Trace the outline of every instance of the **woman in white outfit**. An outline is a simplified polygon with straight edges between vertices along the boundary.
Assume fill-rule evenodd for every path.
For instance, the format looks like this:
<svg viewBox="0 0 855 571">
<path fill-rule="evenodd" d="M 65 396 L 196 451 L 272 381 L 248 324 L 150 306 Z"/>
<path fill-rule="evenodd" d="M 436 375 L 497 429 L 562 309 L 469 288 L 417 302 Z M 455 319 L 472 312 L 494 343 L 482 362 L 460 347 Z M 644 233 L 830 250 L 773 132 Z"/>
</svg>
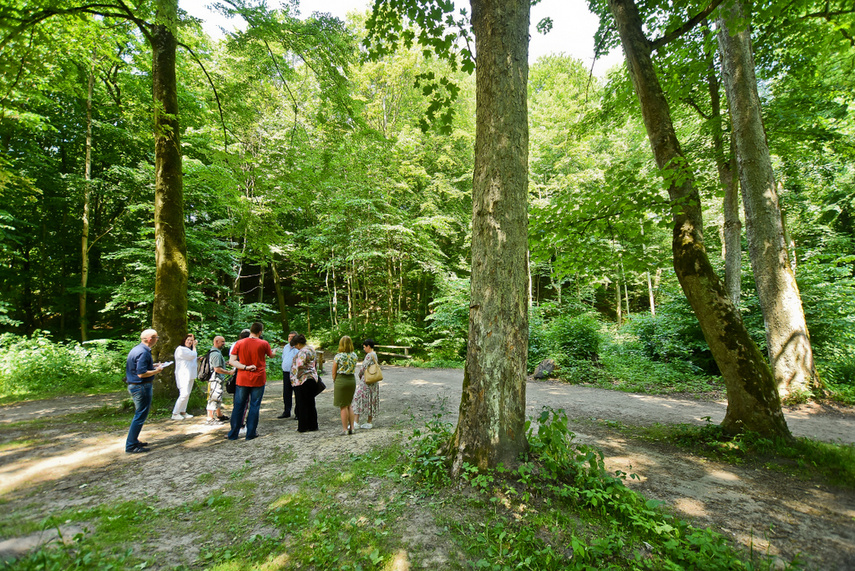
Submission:
<svg viewBox="0 0 855 571">
<path fill-rule="evenodd" d="M 179 396 L 173 409 L 172 420 L 181 420 L 190 418 L 194 415 L 187 414 L 186 410 L 193 384 L 197 374 L 197 353 L 196 349 L 197 341 L 192 334 L 188 334 L 174 352 L 175 364 L 175 377 L 179 392 Z"/>
</svg>

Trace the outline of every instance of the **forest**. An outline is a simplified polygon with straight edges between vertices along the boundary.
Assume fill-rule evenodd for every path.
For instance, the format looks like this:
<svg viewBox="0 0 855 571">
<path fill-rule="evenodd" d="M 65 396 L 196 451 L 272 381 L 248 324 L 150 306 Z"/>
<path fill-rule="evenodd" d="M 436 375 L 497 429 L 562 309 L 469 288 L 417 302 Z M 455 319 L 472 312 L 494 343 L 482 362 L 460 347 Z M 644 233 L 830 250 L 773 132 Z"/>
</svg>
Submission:
<svg viewBox="0 0 855 571">
<path fill-rule="evenodd" d="M 100 385 L 144 327 L 165 329 L 167 341 L 189 331 L 206 340 L 219 333 L 231 339 L 251 321 L 261 319 L 274 342 L 293 329 L 306 332 L 317 344 L 330 348 L 342 334 L 414 348 L 416 365 L 458 366 L 466 359 L 472 264 L 473 164 L 476 158 L 474 56 L 464 20 L 449 19 L 451 32 L 436 31 L 410 11 L 411 27 L 369 12 L 344 21 L 319 13 L 303 16 L 295 2 L 277 8 L 227 1 L 219 9 L 247 25 L 216 39 L 170 1 L 129 5 L 15 1 L 0 8 L 0 324 L 4 357 L 0 394 L 58 390 L 64 382 Z M 689 205 L 694 235 L 750 338 L 772 365 L 780 393 L 788 403 L 830 396 L 848 404 L 855 400 L 855 220 L 853 7 L 843 2 L 736 3 L 589 1 L 590 8 L 601 17 L 598 51 L 628 49 L 615 9 L 629 4 L 635 11 L 678 152 L 670 157 L 657 151 L 651 130 L 664 121 L 652 115 L 625 65 L 596 78 L 582 62 L 561 54 L 539 58 L 528 69 L 528 372 L 550 357 L 561 379 L 661 392 L 691 385 L 723 390 L 721 363 L 706 341 L 703 311 L 685 294 L 674 236 L 674 205 Z M 789 371 L 782 356 L 795 331 L 803 341 Z M 745 36 L 749 50 L 740 60 L 729 39 Z M 71 373 L 83 357 L 99 364 L 88 374 Z M 727 31 L 727 21 L 750 28 L 750 35 Z M 740 106 L 756 99 L 754 124 Z M 15 367 L 25 353 L 33 373 Z M 691 185 L 683 197 L 668 190 Z"/>
<path fill-rule="evenodd" d="M 531 20 L 532 1 L 379 0 L 344 19 L 301 11 L 301 4 L 223 0 L 212 7 L 240 25 L 213 35 L 174 0 L 6 0 L 0 7 L 0 503 L 0 569 L 320 569 L 743 570 L 853 568 L 855 345 L 855 5 L 845 0 L 587 0 L 600 25 L 593 40 L 598 56 L 620 51 L 625 61 L 602 75 L 564 52 L 529 59 L 529 36 L 551 32 L 552 19 Z M 343 334 L 409 352 L 387 360 L 366 425 L 346 424 L 337 386 L 309 397 L 291 419 L 289 396 L 283 414 L 278 360 L 260 357 L 245 440 L 238 438 L 245 378 L 238 375 L 232 416 L 205 419 L 208 383 L 198 378 L 187 409 L 169 413 L 178 391 L 172 370 L 139 372 L 140 386 L 124 387 L 125 358 L 142 337 L 159 362 L 190 332 L 205 350 L 258 321 L 277 350 L 293 329 L 330 355 Z M 317 398 L 316 428 L 298 429 Z M 307 376 L 298 392 L 320 386 Z"/>
</svg>

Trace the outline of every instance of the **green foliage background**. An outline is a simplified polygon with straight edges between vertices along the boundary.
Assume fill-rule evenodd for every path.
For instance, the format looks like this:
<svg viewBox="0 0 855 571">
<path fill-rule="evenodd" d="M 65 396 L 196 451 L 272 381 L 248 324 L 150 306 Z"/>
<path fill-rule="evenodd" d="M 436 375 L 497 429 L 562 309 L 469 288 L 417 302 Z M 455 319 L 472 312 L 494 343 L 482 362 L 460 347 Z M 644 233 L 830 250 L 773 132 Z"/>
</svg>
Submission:
<svg viewBox="0 0 855 571">
<path fill-rule="evenodd" d="M 436 27 L 424 38 L 450 56 L 441 61 L 425 56 L 411 30 L 382 42 L 380 28 L 364 45 L 370 18 L 360 14 L 345 22 L 319 14 L 300 19 L 294 10 L 239 6 L 223 8 L 252 25 L 214 40 L 192 22 L 183 22 L 178 35 L 204 65 L 207 75 L 185 49 L 177 57 L 189 276 L 189 330 L 206 341 L 221 333 L 231 342 L 252 320 L 264 320 L 268 339 L 279 344 L 292 328 L 333 349 L 342 335 L 413 347 L 414 364 L 460 365 L 466 356 L 475 90 L 471 57 Z M 122 352 L 150 322 L 154 286 L 152 109 L 149 48 L 125 21 L 56 17 L 46 19 L 28 37 L 12 35 L 0 54 L 0 185 L 0 327 L 8 369 L 0 374 L 0 392 L 5 395 L 112 386 Z M 548 357 L 556 361 L 562 379 L 625 387 L 715 387 L 717 368 L 670 270 L 670 212 L 625 70 L 615 69 L 603 79 L 591 77 L 583 63 L 561 54 L 534 61 L 529 73 L 531 314 L 529 370 Z M 844 401 L 855 399 L 855 184 L 852 73 L 855 50 L 837 31 L 852 23 L 850 14 L 829 21 L 796 17 L 785 28 L 772 23 L 785 13 L 762 7 L 752 21 L 765 120 L 799 284 L 821 376 Z M 684 146 L 702 189 L 708 253 L 720 265 L 721 194 L 715 168 L 712 134 L 727 131 L 726 119 L 712 117 L 707 82 L 710 29 L 700 28 L 657 51 L 658 64 Z M 762 348 L 766 341 L 748 261 L 743 266 L 742 313 L 752 335 Z M 80 319 L 82 207 L 87 186 L 91 192 L 88 306 Z M 652 32 L 670 29 L 692 6 L 644 4 Z M 95 78 L 92 102 L 92 180 L 84 181 L 87 87 L 90 74 Z M 604 46 L 616 44 L 604 1 L 589 4 L 606 22 L 600 34 Z M 7 33 L 13 15 L 37 6 L 21 2 L 0 15 L 0 32 Z M 83 323 L 97 343 L 77 344 Z M 789 16 L 811 3 L 788 4 Z M 361 58 L 364 48 L 380 57 Z"/>
</svg>

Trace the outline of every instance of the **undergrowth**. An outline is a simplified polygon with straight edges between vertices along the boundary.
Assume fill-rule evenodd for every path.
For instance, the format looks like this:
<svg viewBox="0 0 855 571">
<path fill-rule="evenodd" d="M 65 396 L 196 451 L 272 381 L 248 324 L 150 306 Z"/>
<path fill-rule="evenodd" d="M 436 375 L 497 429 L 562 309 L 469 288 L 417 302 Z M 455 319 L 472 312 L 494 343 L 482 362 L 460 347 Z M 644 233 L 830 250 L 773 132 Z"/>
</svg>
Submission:
<svg viewBox="0 0 855 571">
<path fill-rule="evenodd" d="M 127 352 L 134 343 L 108 340 L 97 340 L 82 344 L 75 342 L 53 342 L 44 331 L 36 331 L 29 337 L 15 335 L 7 333 L 0 335 L 0 382 L 0 402 L 17 402 L 31 398 L 44 398 L 56 395 L 85 392 L 102 392 L 122 390 L 125 386 L 122 380 Z"/>
<path fill-rule="evenodd" d="M 515 569 L 694 569 L 771 569 L 774 560 L 763 555 L 738 551 L 721 535 L 711 530 L 698 528 L 668 513 L 655 501 L 649 500 L 625 486 L 624 479 L 635 477 L 619 472 L 613 476 L 606 472 L 601 451 L 574 442 L 575 436 L 567 427 L 567 418 L 563 412 L 544 409 L 536 425 L 529 421 L 527 427 L 530 449 L 517 467 L 484 471 L 464 464 L 462 477 L 477 494 L 477 501 L 466 506 L 471 516 L 452 525 L 456 542 L 469 554 L 476 568 L 500 571 Z M 417 441 L 410 451 L 410 469 L 420 484 L 433 489 L 450 484 L 440 451 L 450 435 L 449 426 L 435 416 L 424 432 L 419 431 L 414 435 Z"/>
</svg>

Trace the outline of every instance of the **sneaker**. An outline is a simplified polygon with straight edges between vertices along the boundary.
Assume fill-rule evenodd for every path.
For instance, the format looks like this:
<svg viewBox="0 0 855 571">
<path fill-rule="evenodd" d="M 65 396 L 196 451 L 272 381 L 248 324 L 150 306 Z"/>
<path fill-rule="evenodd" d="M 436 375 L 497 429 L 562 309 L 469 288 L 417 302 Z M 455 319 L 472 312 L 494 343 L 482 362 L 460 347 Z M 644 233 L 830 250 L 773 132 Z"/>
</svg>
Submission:
<svg viewBox="0 0 855 571">
<path fill-rule="evenodd" d="M 184 418 L 182 415 L 178 414 L 173 414 L 171 418 L 173 420 L 177 421 L 184 420 Z"/>
<path fill-rule="evenodd" d="M 182 415 L 184 419 L 193 418 L 194 415 L 189 414 L 185 413 L 182 413 Z"/>
<path fill-rule="evenodd" d="M 290 413 L 287 413 L 283 412 L 283 413 L 277 416 L 276 418 L 279 419 L 286 419 L 291 417 Z"/>
<path fill-rule="evenodd" d="M 126 450 L 126 453 L 135 454 L 141 453 L 145 453 L 150 451 L 149 448 L 144 447 L 139 445 L 135 447 L 130 449 L 131 450 Z"/>
<path fill-rule="evenodd" d="M 364 423 L 366 424 L 362 424 L 360 428 L 365 429 L 370 429 L 374 426 L 370 423 Z"/>
<path fill-rule="evenodd" d="M 361 427 L 360 425 L 355 423 L 352 427 L 352 430 L 356 430 L 360 428 Z"/>
<path fill-rule="evenodd" d="M 219 420 L 214 418 L 211 418 L 206 421 L 206 425 L 211 426 L 220 426 L 224 424 L 223 422 Z"/>
<path fill-rule="evenodd" d="M 246 436 L 247 431 L 245 427 L 243 428 L 241 428 L 239 432 L 239 437 L 243 437 Z"/>
</svg>

